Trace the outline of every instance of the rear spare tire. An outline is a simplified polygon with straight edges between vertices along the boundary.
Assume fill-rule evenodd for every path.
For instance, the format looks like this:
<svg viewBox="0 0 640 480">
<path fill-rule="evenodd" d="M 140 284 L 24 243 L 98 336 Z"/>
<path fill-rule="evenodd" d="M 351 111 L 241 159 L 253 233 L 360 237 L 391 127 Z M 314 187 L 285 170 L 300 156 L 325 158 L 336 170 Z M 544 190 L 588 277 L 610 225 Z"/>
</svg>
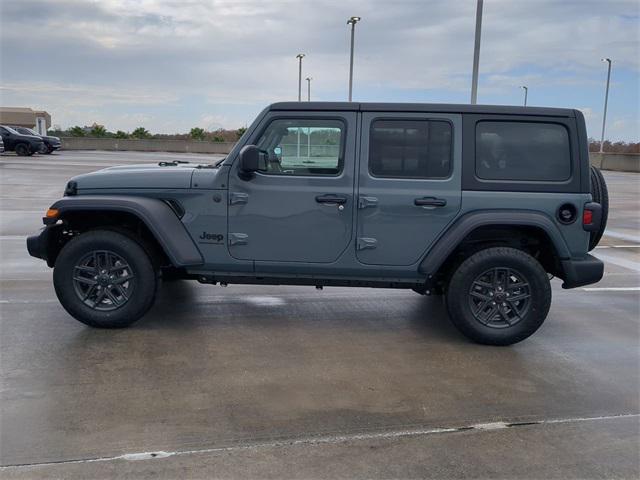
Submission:
<svg viewBox="0 0 640 480">
<path fill-rule="evenodd" d="M 608 217 L 609 203 L 608 189 L 604 177 L 599 169 L 591 165 L 590 170 L 590 188 L 593 202 L 599 203 L 602 208 L 602 218 L 600 228 L 596 231 L 591 232 L 589 243 L 589 250 L 593 250 L 597 246 L 605 231 Z"/>
</svg>

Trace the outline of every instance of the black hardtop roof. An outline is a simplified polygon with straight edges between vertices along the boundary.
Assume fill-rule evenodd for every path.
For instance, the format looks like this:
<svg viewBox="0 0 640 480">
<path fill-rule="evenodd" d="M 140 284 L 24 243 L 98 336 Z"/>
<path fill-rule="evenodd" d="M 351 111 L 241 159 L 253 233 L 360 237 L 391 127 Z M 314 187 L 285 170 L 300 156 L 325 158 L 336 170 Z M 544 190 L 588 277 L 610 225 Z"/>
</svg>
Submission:
<svg viewBox="0 0 640 480">
<path fill-rule="evenodd" d="M 292 110 L 303 111 L 364 111 L 387 112 L 419 112 L 442 113 L 460 113 L 483 114 L 544 116 L 575 117 L 575 110 L 562 108 L 513 106 L 497 105 L 444 104 L 416 103 L 371 103 L 349 102 L 314 102 L 303 101 L 299 102 L 280 102 L 271 104 L 268 108 L 272 111 Z"/>
</svg>

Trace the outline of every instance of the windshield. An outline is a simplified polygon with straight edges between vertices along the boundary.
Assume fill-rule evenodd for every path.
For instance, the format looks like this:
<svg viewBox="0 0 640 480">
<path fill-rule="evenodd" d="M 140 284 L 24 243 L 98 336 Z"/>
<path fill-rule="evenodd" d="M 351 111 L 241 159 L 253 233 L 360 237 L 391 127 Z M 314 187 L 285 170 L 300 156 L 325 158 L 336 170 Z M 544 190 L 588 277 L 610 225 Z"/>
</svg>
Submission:
<svg viewBox="0 0 640 480">
<path fill-rule="evenodd" d="M 16 130 L 12 128 L 7 126 L 3 126 L 3 128 L 7 130 L 10 133 L 17 134 L 19 135 L 20 133 L 16 131 Z"/>
<path fill-rule="evenodd" d="M 19 133 L 27 135 L 33 135 L 38 136 L 40 135 L 33 130 L 25 127 L 15 127 L 14 129 L 18 131 Z"/>
</svg>

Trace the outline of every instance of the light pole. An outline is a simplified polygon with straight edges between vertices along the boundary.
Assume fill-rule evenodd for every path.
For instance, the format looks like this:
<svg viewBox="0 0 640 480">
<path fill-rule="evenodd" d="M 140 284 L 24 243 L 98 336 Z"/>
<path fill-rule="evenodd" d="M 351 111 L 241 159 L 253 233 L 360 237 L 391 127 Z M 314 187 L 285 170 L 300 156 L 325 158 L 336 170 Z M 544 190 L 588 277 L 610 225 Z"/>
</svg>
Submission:
<svg viewBox="0 0 640 480">
<path fill-rule="evenodd" d="M 527 106 L 528 88 L 527 86 L 521 86 L 520 88 L 524 90 L 524 106 Z"/>
<path fill-rule="evenodd" d="M 600 153 L 603 153 L 603 149 L 605 132 L 605 127 L 607 111 L 610 80 L 612 63 L 612 60 L 608 58 L 602 58 L 601 61 L 609 63 L 608 64 L 607 79 L 606 86 L 604 108 L 601 137 L 600 148 Z"/>
<path fill-rule="evenodd" d="M 311 87 L 310 88 L 312 77 L 307 77 L 306 80 L 308 84 L 308 101 L 310 101 L 310 97 Z"/>
<path fill-rule="evenodd" d="M 297 54 L 296 58 L 299 59 L 299 68 L 298 89 L 298 101 L 301 101 L 301 91 L 302 71 L 302 60 L 305 56 L 306 55 L 302 53 L 298 53 L 300 54 Z"/>
<path fill-rule="evenodd" d="M 351 31 L 350 54 L 350 61 L 349 84 L 349 92 L 348 99 L 350 103 L 352 100 L 352 95 L 353 75 L 354 53 L 354 42 L 355 26 L 357 22 L 361 20 L 361 17 L 356 16 L 352 16 L 347 22 L 348 25 L 351 25 Z"/>
<path fill-rule="evenodd" d="M 475 35 L 474 51 L 471 96 L 471 104 L 477 104 L 477 99 L 478 74 L 479 66 L 480 45 L 481 35 L 482 12 L 483 8 L 483 0 L 477 0 L 476 20 Z"/>
<path fill-rule="evenodd" d="M 307 157 L 309 160 L 310 156 L 311 134 L 311 130 L 309 127 L 307 130 L 307 140 L 308 138 L 307 147 Z M 306 79 L 308 86 L 308 100 L 310 103 L 310 98 L 311 86 L 310 88 L 312 77 L 306 77 Z"/>
</svg>

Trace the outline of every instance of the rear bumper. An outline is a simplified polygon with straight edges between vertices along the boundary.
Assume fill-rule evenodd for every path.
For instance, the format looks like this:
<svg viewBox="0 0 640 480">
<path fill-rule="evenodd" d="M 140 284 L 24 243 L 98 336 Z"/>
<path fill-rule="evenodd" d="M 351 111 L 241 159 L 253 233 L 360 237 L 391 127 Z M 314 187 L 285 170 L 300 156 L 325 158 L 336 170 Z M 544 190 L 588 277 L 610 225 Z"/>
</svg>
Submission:
<svg viewBox="0 0 640 480">
<path fill-rule="evenodd" d="M 562 266 L 564 274 L 564 282 L 562 286 L 565 290 L 591 284 L 596 283 L 602 279 L 604 271 L 604 262 L 588 254 L 584 258 L 578 259 L 574 259 L 562 260 Z"/>
</svg>

